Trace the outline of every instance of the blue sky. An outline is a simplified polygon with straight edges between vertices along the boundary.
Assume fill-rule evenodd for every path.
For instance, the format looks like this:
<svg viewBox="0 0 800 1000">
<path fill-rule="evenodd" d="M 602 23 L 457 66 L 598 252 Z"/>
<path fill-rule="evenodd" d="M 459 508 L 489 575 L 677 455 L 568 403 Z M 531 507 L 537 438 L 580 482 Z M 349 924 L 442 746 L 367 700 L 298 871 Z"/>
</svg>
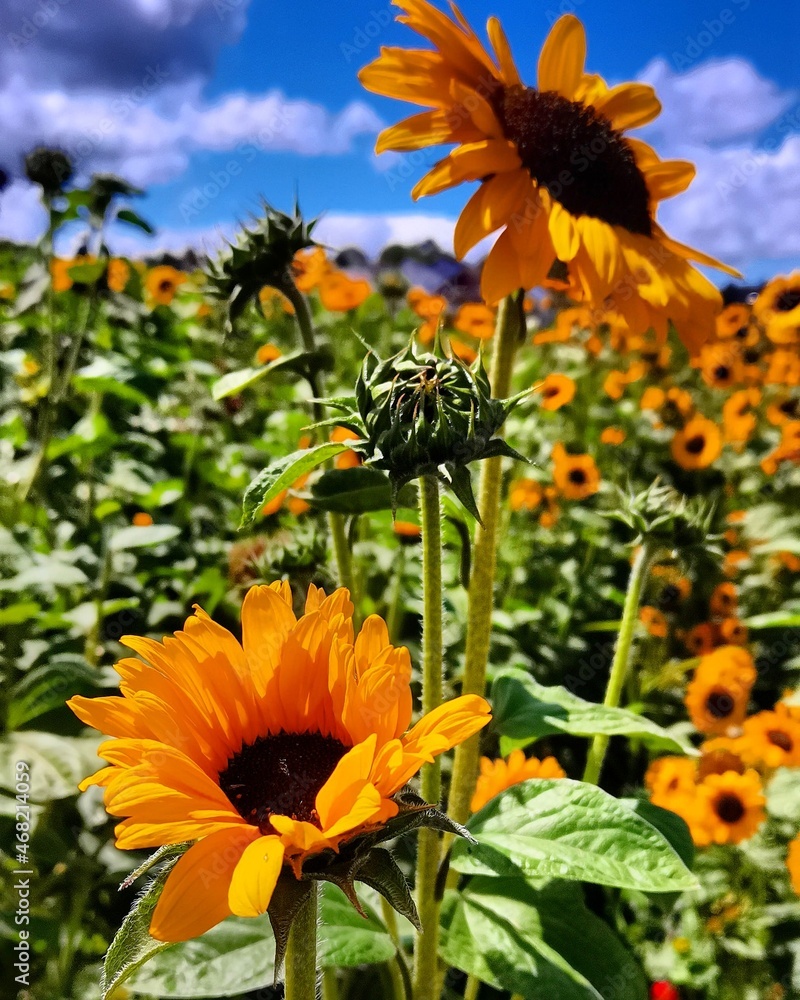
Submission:
<svg viewBox="0 0 800 1000">
<path fill-rule="evenodd" d="M 297 188 L 306 214 L 327 213 L 320 232 L 334 246 L 358 241 L 373 253 L 387 240 L 435 237 L 448 250 L 452 224 L 469 193 L 466 188 L 413 203 L 409 190 L 440 152 L 376 158 L 372 152 L 376 130 L 413 111 L 412 107 L 363 92 L 355 73 L 385 44 L 418 45 L 418 36 L 394 21 L 396 9 L 380 0 L 327 4 L 306 0 L 292 5 L 256 0 L 105 0 L 101 14 L 95 0 L 5 0 L 0 16 L 0 36 L 9 42 L 0 53 L 0 126 L 10 138 L 7 168 L 14 172 L 25 149 L 39 142 L 57 143 L 75 152 L 81 171 L 113 169 L 148 188 L 139 210 L 159 226 L 158 244 L 176 249 L 191 242 L 207 246 L 255 207 L 262 194 L 279 207 L 288 207 Z M 800 265 L 800 80 L 796 55 L 800 45 L 800 6 L 781 0 L 661 0 L 646 5 L 630 0 L 551 0 L 525 4 L 508 0 L 465 0 L 461 9 L 477 28 L 493 13 L 502 19 L 523 76 L 533 84 L 539 50 L 550 26 L 562 12 L 575 12 L 587 26 L 588 68 L 613 81 L 642 78 L 655 85 L 665 109 L 660 119 L 641 133 L 665 156 L 687 157 L 698 163 L 698 177 L 687 194 L 664 206 L 662 218 L 668 231 L 741 267 L 750 281 Z M 0 201 L 0 233 L 32 239 L 40 222 L 33 193 L 18 179 Z M 119 236 L 120 249 L 147 249 L 132 238 Z"/>
</svg>

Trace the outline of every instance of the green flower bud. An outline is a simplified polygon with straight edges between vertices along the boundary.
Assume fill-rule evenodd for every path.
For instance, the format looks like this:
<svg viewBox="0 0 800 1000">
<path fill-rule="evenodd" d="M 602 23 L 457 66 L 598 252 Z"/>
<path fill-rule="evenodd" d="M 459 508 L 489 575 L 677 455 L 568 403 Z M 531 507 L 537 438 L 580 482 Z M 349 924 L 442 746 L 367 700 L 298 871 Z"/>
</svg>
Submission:
<svg viewBox="0 0 800 1000">
<path fill-rule="evenodd" d="M 43 147 L 39 147 L 28 154 L 25 160 L 25 173 L 29 180 L 41 186 L 46 196 L 52 196 L 59 193 L 70 179 L 73 173 L 72 163 L 67 155 L 60 150 Z"/>
<path fill-rule="evenodd" d="M 406 482 L 424 475 L 434 475 L 454 492 L 467 509 L 479 520 L 467 465 L 472 461 L 501 455 L 526 460 L 496 436 L 510 411 L 527 392 L 507 400 L 493 399 L 488 378 L 480 356 L 471 367 L 444 352 L 437 337 L 434 352 L 416 353 L 413 343 L 392 358 L 383 361 L 372 352 L 365 357 L 355 389 L 355 412 L 339 422 L 352 427 L 365 440 L 362 449 L 366 463 L 389 474 L 395 495 Z"/>
<path fill-rule="evenodd" d="M 209 266 L 206 275 L 210 294 L 228 302 L 229 318 L 231 322 L 241 315 L 248 303 L 256 298 L 261 288 L 267 284 L 284 291 L 291 280 L 291 267 L 296 251 L 316 244 L 311 234 L 317 220 L 304 221 L 297 203 L 291 216 L 275 210 L 265 202 L 262 216 L 254 221 L 251 227 L 243 227 L 233 244 L 229 244 Z"/>
</svg>

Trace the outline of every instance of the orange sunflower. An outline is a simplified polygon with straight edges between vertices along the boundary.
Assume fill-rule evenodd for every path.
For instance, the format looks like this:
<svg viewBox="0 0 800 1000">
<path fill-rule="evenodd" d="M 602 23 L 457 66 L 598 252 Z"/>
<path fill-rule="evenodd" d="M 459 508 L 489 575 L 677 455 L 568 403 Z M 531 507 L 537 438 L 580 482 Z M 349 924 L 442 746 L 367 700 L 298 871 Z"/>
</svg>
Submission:
<svg viewBox="0 0 800 1000">
<path fill-rule="evenodd" d="M 478 811 L 490 800 L 509 787 L 534 778 L 542 779 L 547 778 L 552 779 L 563 778 L 567 775 L 554 757 L 550 756 L 543 759 L 531 758 L 526 759 L 522 749 L 515 749 L 505 760 L 501 759 L 492 760 L 485 757 L 481 758 L 479 775 L 470 808 L 473 813 Z"/>
<path fill-rule="evenodd" d="M 790 878 L 790 882 L 795 893 L 800 895 L 800 834 L 790 842 L 788 846 L 786 863 Z"/>
<path fill-rule="evenodd" d="M 662 110 L 651 86 L 629 82 L 610 89 L 599 76 L 585 73 L 586 40 L 583 25 L 573 14 L 559 18 L 546 40 L 539 58 L 537 88 L 523 84 L 499 20 L 488 19 L 489 52 L 453 4 L 453 20 L 424 0 L 394 0 L 404 13 L 397 18 L 433 44 L 433 50 L 383 47 L 379 58 L 359 72 L 360 81 L 369 91 L 430 108 L 382 132 L 375 149 L 405 151 L 447 143 L 459 144 L 415 185 L 413 197 L 433 194 L 472 180 L 481 182 L 459 217 L 454 237 L 456 256 L 462 257 L 485 236 L 503 229 L 485 261 L 480 289 L 490 305 L 521 287 L 541 286 L 555 265 L 566 272 L 570 294 L 579 300 L 615 308 L 635 331 L 654 327 L 660 337 L 666 336 L 669 319 L 693 351 L 715 331 L 715 316 L 723 305 L 718 291 L 688 263 L 692 260 L 729 270 L 714 259 L 669 238 L 654 219 L 658 203 L 687 189 L 696 168 L 687 161 L 662 161 L 647 144 L 624 133 L 653 120 Z"/>
<path fill-rule="evenodd" d="M 171 303 L 180 285 L 187 281 L 187 274 L 168 265 L 160 265 L 148 270 L 145 280 L 145 289 L 150 303 L 154 306 L 166 306 Z"/>
<path fill-rule="evenodd" d="M 762 711 L 748 718 L 743 725 L 744 745 L 743 757 L 748 763 L 765 765 L 769 769 L 780 767 L 800 767 L 800 720 L 792 715 L 785 705 L 778 703 L 773 711 Z"/>
<path fill-rule="evenodd" d="M 765 800 L 759 776 L 754 770 L 750 769 L 741 774 L 734 771 L 709 775 L 698 785 L 696 822 L 691 824 L 693 837 L 697 845 L 738 843 L 752 836 L 766 819 Z"/>
<path fill-rule="evenodd" d="M 573 379 L 563 374 L 553 373 L 546 376 L 544 380 L 536 386 L 534 391 L 539 395 L 541 400 L 540 405 L 543 410 L 556 411 L 573 400 L 576 390 L 576 385 Z"/>
<path fill-rule="evenodd" d="M 754 314 L 765 327 L 768 337 L 776 344 L 796 344 L 800 339 L 800 271 L 796 271 L 788 276 L 781 276 L 774 278 L 767 284 L 759 295 L 753 307 Z"/>
<path fill-rule="evenodd" d="M 286 581 L 251 588 L 242 605 L 242 644 L 197 607 L 182 631 L 162 641 L 128 636 L 122 641 L 147 661 L 127 657 L 117 664 L 123 697 L 73 698 L 68 704 L 83 722 L 113 737 L 98 752 L 109 764 L 80 786 L 103 785 L 106 810 L 122 819 L 115 831 L 118 848 L 135 849 L 194 842 L 174 865 L 153 914 L 149 932 L 158 940 L 175 942 L 198 936 L 231 914 L 254 917 L 267 912 L 278 878 L 301 878 L 305 861 L 324 852 L 341 853 L 354 838 L 380 829 L 404 807 L 400 791 L 421 766 L 482 728 L 489 721 L 489 706 L 480 696 L 462 696 L 431 711 L 412 728 L 411 664 L 408 650 L 391 646 L 385 622 L 375 615 L 368 618 L 355 639 L 348 590 L 340 589 L 329 595 L 311 585 L 302 616 L 294 616 L 291 587 Z"/>
<path fill-rule="evenodd" d="M 676 463 L 686 470 L 695 470 L 707 468 L 720 456 L 722 448 L 722 436 L 719 428 L 713 421 L 701 416 L 695 416 L 676 432 L 671 443 L 671 454 Z"/>
<path fill-rule="evenodd" d="M 692 722 L 700 732 L 724 735 L 730 728 L 741 726 L 745 718 L 751 689 L 756 679 L 756 670 L 751 655 L 739 646 L 722 646 L 712 652 L 702 656 L 693 679 L 687 688 L 685 702 Z"/>
<path fill-rule="evenodd" d="M 552 456 L 554 463 L 554 471 L 553 476 L 555 484 L 560 492 L 566 499 L 575 500 L 581 500 L 593 495 L 599 490 L 601 479 L 599 471 L 592 456 L 588 454 L 571 454 L 566 451 L 562 444 L 558 443 L 553 447 Z"/>
</svg>

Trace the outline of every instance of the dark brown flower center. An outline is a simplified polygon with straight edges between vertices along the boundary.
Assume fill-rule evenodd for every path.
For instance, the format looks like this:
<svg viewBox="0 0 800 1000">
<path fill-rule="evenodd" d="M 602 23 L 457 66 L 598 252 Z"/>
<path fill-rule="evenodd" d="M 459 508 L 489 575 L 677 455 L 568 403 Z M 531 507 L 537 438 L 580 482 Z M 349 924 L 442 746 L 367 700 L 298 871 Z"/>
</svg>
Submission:
<svg viewBox="0 0 800 1000">
<path fill-rule="evenodd" d="M 348 749 L 339 740 L 316 733 L 280 734 L 258 738 L 253 744 L 247 744 L 229 759 L 227 768 L 219 774 L 219 786 L 243 818 L 266 834 L 275 832 L 269 822 L 270 815 L 277 814 L 320 825 L 315 806 L 316 796 Z"/>
<path fill-rule="evenodd" d="M 705 446 L 705 436 L 698 434 L 690 438 L 686 441 L 685 448 L 687 452 L 693 455 L 699 455 L 703 450 Z"/>
<path fill-rule="evenodd" d="M 706 700 L 706 708 L 709 714 L 715 719 L 725 719 L 732 713 L 734 706 L 734 701 L 730 694 L 730 692 L 722 688 L 716 688 L 711 691 Z"/>
<path fill-rule="evenodd" d="M 699 781 L 712 774 L 721 774 L 731 770 L 740 774 L 744 773 L 744 765 L 737 755 L 727 750 L 717 750 L 703 753 L 698 764 L 697 775 Z"/>
<path fill-rule="evenodd" d="M 791 752 L 793 748 L 793 742 L 789 734 L 781 730 L 768 730 L 767 737 L 772 744 L 778 747 L 787 753 Z"/>
<path fill-rule="evenodd" d="M 775 302 L 775 307 L 777 311 L 789 312 L 800 305 L 800 288 L 793 288 L 784 292 L 778 296 Z"/>
<path fill-rule="evenodd" d="M 634 233 L 652 236 L 652 226 L 648 192 L 644 177 L 636 164 L 632 149 L 610 121 L 590 106 L 570 101 L 553 91 L 540 91 L 519 85 L 501 89 L 493 99 L 504 133 L 515 145 L 523 165 L 540 186 L 544 187 L 574 216 L 586 215 L 600 219 L 611 225 L 619 225 Z"/>
<path fill-rule="evenodd" d="M 733 824 L 739 821 L 745 814 L 745 809 L 741 800 L 738 796 L 731 794 L 723 794 L 717 800 L 715 806 L 715 810 L 720 819 L 724 822 L 729 824 Z"/>
<path fill-rule="evenodd" d="M 713 374 L 715 379 L 718 381 L 726 381 L 730 375 L 730 368 L 726 365 L 718 365 L 714 370 Z"/>
<path fill-rule="evenodd" d="M 579 468 L 574 468 L 569 471 L 568 476 L 571 483 L 578 485 L 582 485 L 586 483 L 586 474 L 584 470 Z"/>
<path fill-rule="evenodd" d="M 158 289 L 159 292 L 164 294 L 168 293 L 172 291 L 174 286 L 173 282 L 169 279 L 164 279 L 159 282 Z"/>
<path fill-rule="evenodd" d="M 783 401 L 778 405 L 778 409 L 784 414 L 788 416 L 794 416 L 800 408 L 798 405 L 798 400 L 794 399 L 788 399 Z"/>
</svg>

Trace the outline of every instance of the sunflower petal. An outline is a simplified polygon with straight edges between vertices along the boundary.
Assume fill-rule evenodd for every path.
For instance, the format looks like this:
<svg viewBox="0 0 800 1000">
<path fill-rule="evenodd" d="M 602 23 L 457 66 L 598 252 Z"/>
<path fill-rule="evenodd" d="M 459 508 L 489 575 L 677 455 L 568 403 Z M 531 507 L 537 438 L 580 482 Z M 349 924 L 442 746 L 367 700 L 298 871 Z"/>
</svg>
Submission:
<svg viewBox="0 0 800 1000">
<path fill-rule="evenodd" d="M 412 196 L 415 200 L 423 196 L 437 193 L 462 182 L 481 179 L 485 176 L 514 170 L 520 166 L 520 160 L 514 144 L 505 140 L 489 139 L 478 142 L 465 144 L 452 151 L 449 155 L 434 166 L 415 186 L 412 191 Z"/>
<path fill-rule="evenodd" d="M 646 124 L 656 118 L 663 109 L 651 85 L 636 83 L 625 83 L 612 88 L 604 96 L 597 99 L 594 103 L 596 110 L 610 120 L 615 129 L 620 130 L 636 128 Z"/>
<path fill-rule="evenodd" d="M 518 86 L 523 83 L 517 70 L 506 35 L 498 19 L 492 15 L 487 22 L 487 31 L 499 65 L 503 82 L 507 86 Z"/>
<path fill-rule="evenodd" d="M 282 868 L 284 857 L 284 848 L 279 838 L 275 836 L 260 836 L 246 847 L 234 869 L 227 894 L 227 903 L 233 914 L 245 917 L 256 917 L 266 912 Z"/>
<path fill-rule="evenodd" d="M 424 716 L 402 740 L 405 753 L 429 753 L 435 756 L 450 749 L 480 730 L 491 720 L 491 708 L 484 698 L 475 695 L 463 695 L 438 707 Z"/>
<path fill-rule="evenodd" d="M 538 90 L 543 91 L 554 91 L 569 100 L 573 99 L 582 77 L 586 54 L 586 38 L 583 26 L 575 15 L 568 14 L 563 16 L 555 23 L 543 45 L 538 64 Z"/>
<path fill-rule="evenodd" d="M 578 250 L 580 242 L 578 229 L 572 216 L 558 201 L 548 199 L 550 203 L 548 215 L 548 225 L 549 231 L 557 257 L 566 264 L 574 258 Z M 546 191 L 541 197 L 545 197 Z"/>
<path fill-rule="evenodd" d="M 152 917 L 149 933 L 159 941 L 178 942 L 200 936 L 232 913 L 228 903 L 228 894 L 231 877 L 247 845 L 260 836 L 257 828 L 248 826 L 240 829 L 219 831 L 194 844 L 178 861 L 169 875 Z"/>
<path fill-rule="evenodd" d="M 351 830 L 372 818 L 379 811 L 381 797 L 377 790 L 368 780 L 373 764 L 377 739 L 374 734 L 351 749 L 340 761 L 317 795 L 315 804 L 324 836 L 330 838 Z"/>
<path fill-rule="evenodd" d="M 493 245 L 483 265 L 481 277 L 481 294 L 487 304 L 491 305 L 496 303 L 506 296 L 522 287 L 522 281 L 519 268 L 519 260 L 508 230 L 505 230 Z"/>
<path fill-rule="evenodd" d="M 677 241 L 667 236 L 660 228 L 656 228 L 659 242 L 679 257 L 721 270 L 730 275 L 739 279 L 743 278 L 742 272 L 702 252 Z"/>
<path fill-rule="evenodd" d="M 484 182 L 472 196 L 463 209 L 456 224 L 454 235 L 454 249 L 456 257 L 460 260 L 473 247 L 488 235 L 507 223 L 514 210 L 524 214 L 526 208 L 525 199 L 531 188 L 530 178 L 526 170 L 521 169 L 510 174 L 497 175 Z"/>
</svg>

